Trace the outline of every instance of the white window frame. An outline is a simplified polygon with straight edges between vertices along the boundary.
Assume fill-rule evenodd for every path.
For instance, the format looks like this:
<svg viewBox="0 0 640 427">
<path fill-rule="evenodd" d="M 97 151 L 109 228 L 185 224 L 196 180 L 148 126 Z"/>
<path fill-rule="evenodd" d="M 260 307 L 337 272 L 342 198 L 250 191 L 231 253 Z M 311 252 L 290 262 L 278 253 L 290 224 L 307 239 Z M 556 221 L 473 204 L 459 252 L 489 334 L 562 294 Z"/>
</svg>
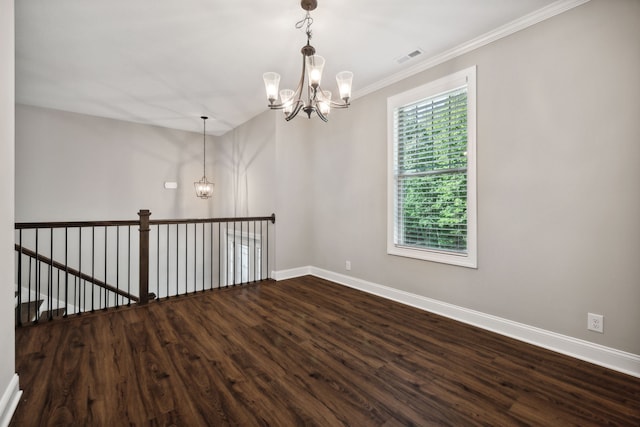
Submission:
<svg viewBox="0 0 640 427">
<path fill-rule="evenodd" d="M 387 187 L 387 250 L 388 254 L 473 268 L 477 268 L 477 231 L 476 148 L 476 65 L 434 81 L 388 98 L 387 103 L 388 134 L 387 139 L 388 152 L 387 175 L 388 180 Z M 398 245 L 396 237 L 397 230 L 396 223 L 396 183 L 394 157 L 396 141 L 394 117 L 396 109 L 416 102 L 420 100 L 435 97 L 440 94 L 465 86 L 467 86 L 467 252 L 462 254 L 431 249 L 410 247 Z"/>
</svg>

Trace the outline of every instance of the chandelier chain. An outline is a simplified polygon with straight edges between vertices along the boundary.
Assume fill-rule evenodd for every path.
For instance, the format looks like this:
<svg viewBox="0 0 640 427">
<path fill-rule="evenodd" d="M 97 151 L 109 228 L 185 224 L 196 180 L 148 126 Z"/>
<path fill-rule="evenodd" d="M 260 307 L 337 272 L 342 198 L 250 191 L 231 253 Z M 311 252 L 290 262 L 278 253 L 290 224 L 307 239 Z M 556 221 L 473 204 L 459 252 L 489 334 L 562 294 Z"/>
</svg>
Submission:
<svg viewBox="0 0 640 427">
<path fill-rule="evenodd" d="M 307 11 L 306 14 L 305 18 L 304 18 L 296 23 L 295 26 L 296 29 L 301 29 L 306 26 L 306 30 L 305 30 L 308 40 L 308 42 L 311 38 L 311 28 L 310 28 L 313 23 L 313 19 L 311 16 L 309 11 Z"/>
</svg>

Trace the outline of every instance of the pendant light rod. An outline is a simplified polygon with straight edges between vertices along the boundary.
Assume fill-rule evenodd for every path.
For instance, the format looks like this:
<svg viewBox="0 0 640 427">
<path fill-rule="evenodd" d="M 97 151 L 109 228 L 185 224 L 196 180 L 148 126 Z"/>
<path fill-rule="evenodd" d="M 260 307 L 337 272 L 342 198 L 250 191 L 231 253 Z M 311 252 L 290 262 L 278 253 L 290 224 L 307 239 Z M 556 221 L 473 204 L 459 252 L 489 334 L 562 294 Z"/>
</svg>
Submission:
<svg viewBox="0 0 640 427">
<path fill-rule="evenodd" d="M 206 125 L 206 120 L 209 118 L 206 116 L 200 116 L 203 121 L 203 176 L 206 176 Z"/>
</svg>

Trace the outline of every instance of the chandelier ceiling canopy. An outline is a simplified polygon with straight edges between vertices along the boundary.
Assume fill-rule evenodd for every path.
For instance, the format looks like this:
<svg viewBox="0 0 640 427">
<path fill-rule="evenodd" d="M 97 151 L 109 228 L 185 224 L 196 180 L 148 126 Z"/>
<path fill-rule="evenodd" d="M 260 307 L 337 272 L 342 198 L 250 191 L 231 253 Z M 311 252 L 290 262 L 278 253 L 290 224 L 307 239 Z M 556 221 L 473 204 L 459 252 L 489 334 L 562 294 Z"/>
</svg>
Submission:
<svg viewBox="0 0 640 427">
<path fill-rule="evenodd" d="M 299 29 L 306 27 L 305 31 L 307 38 L 307 43 L 301 49 L 303 59 L 302 64 L 302 72 L 296 90 L 284 89 L 279 91 L 280 75 L 274 72 L 263 73 L 263 78 L 270 109 L 283 110 L 287 121 L 293 119 L 302 109 L 310 119 L 313 113 L 326 122 L 331 108 L 348 108 L 351 92 L 353 73 L 349 71 L 339 72 L 336 76 L 341 102 L 332 101 L 332 93 L 328 90 L 323 90 L 320 86 L 325 60 L 322 56 L 317 55 L 314 47 L 310 45 L 312 19 L 309 12 L 317 8 L 317 0 L 301 0 L 301 8 L 306 11 L 306 16 L 295 25 Z"/>
</svg>

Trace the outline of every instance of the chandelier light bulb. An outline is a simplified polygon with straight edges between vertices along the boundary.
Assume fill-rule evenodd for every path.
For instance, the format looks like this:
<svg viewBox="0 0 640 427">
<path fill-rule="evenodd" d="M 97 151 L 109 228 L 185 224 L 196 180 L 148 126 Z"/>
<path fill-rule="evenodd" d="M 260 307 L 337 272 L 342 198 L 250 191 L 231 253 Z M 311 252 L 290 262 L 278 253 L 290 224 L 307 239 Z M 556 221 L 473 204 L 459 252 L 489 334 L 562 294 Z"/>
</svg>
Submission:
<svg viewBox="0 0 640 427">
<path fill-rule="evenodd" d="M 263 78 L 265 85 L 267 97 L 270 103 L 274 103 L 278 97 L 278 91 L 280 79 L 280 74 L 273 72 L 267 72 L 263 74 Z"/>
<path fill-rule="evenodd" d="M 332 93 L 329 91 L 323 91 L 322 94 L 322 98 L 319 100 L 318 105 L 321 113 L 326 116 L 330 113 L 331 101 Z"/>
<path fill-rule="evenodd" d="M 292 89 L 284 89 L 280 91 L 280 96 L 281 102 L 283 106 L 283 110 L 284 114 L 288 116 L 288 115 L 292 113 L 294 106 L 293 97 L 295 93 Z"/>
<path fill-rule="evenodd" d="M 346 102 L 350 99 L 351 95 L 352 82 L 353 78 L 353 73 L 349 71 L 343 71 L 336 74 L 336 79 L 340 93 L 340 98 Z"/>
<path fill-rule="evenodd" d="M 316 89 L 320 85 L 322 74 L 323 69 L 325 64 L 325 59 L 321 56 L 317 55 L 313 55 L 306 58 L 308 71 L 309 85 Z"/>
</svg>

